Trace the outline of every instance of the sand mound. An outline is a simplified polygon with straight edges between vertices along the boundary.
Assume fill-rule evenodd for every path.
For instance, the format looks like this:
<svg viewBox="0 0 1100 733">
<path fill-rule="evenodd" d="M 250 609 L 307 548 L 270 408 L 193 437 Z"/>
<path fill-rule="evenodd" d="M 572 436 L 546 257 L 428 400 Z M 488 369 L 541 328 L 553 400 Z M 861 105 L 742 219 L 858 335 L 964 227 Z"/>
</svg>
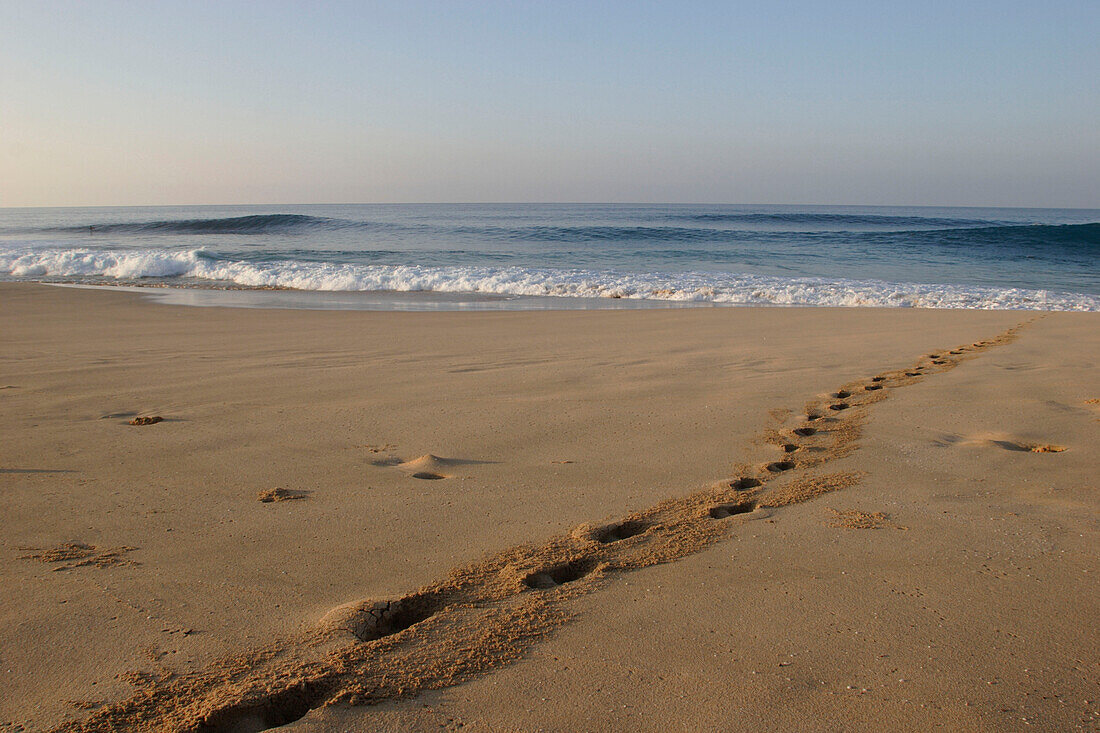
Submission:
<svg viewBox="0 0 1100 733">
<path fill-rule="evenodd" d="M 435 480 L 448 478 L 450 474 L 446 472 L 446 468 L 462 463 L 461 461 L 439 457 L 429 453 L 412 460 L 403 462 L 396 465 L 400 470 L 410 473 L 413 478 L 428 480 Z"/>
</svg>

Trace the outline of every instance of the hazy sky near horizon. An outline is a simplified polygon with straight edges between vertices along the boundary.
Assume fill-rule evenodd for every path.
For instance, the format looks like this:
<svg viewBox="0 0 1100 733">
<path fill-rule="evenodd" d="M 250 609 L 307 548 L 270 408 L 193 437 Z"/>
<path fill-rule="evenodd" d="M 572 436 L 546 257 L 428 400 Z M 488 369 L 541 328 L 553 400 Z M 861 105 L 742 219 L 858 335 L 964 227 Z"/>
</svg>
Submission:
<svg viewBox="0 0 1100 733">
<path fill-rule="evenodd" d="M 1035 2 L 565 2 L 156 2 L 68 2 L 0 0 L 0 206 L 367 202 L 543 201 L 961 205 L 1100 207 L 1100 4 L 1094 0 Z"/>
</svg>

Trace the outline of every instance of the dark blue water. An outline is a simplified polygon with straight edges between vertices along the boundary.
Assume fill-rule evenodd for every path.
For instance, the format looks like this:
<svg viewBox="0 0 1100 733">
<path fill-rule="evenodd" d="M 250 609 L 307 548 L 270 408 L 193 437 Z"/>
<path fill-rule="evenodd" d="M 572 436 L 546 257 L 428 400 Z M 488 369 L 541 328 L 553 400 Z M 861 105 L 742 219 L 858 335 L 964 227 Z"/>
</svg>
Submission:
<svg viewBox="0 0 1100 733">
<path fill-rule="evenodd" d="M 0 278 L 96 283 L 293 288 L 302 290 L 439 292 L 521 296 L 602 297 L 706 303 L 901 306 L 1099 310 L 1100 306 L 1100 210 L 859 207 L 627 205 L 348 205 L 340 206 L 96 208 L 0 210 Z"/>
</svg>

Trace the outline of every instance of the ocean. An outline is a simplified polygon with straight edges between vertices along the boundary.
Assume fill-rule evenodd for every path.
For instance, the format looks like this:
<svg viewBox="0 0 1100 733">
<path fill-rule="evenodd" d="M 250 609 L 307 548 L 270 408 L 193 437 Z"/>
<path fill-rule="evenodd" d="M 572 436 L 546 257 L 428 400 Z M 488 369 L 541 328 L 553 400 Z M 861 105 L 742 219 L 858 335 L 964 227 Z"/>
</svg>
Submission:
<svg viewBox="0 0 1100 733">
<path fill-rule="evenodd" d="M 327 308 L 410 309 L 649 307 L 684 305 L 901 307 L 1100 311 L 1100 210 L 979 208 L 685 205 L 512 204 L 361 205 L 243 206 L 0 209 L 0 280 L 122 286 L 162 286 L 161 295 L 189 304 Z"/>
</svg>

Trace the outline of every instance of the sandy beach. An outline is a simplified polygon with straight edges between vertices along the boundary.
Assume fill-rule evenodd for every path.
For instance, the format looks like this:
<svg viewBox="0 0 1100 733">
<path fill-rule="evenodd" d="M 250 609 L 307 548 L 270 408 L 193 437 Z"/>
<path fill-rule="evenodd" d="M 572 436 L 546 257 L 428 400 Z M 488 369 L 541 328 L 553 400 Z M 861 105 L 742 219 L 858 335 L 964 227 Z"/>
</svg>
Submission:
<svg viewBox="0 0 1100 733">
<path fill-rule="evenodd" d="M 0 283 L 0 588 L 0 731 L 261 730 L 281 725 L 295 731 L 460 730 L 1097 730 L 1100 722 L 1100 318 L 1095 314 L 860 308 L 713 308 L 556 312 L 414 313 L 196 308 L 150 304 L 140 294 Z"/>
</svg>

